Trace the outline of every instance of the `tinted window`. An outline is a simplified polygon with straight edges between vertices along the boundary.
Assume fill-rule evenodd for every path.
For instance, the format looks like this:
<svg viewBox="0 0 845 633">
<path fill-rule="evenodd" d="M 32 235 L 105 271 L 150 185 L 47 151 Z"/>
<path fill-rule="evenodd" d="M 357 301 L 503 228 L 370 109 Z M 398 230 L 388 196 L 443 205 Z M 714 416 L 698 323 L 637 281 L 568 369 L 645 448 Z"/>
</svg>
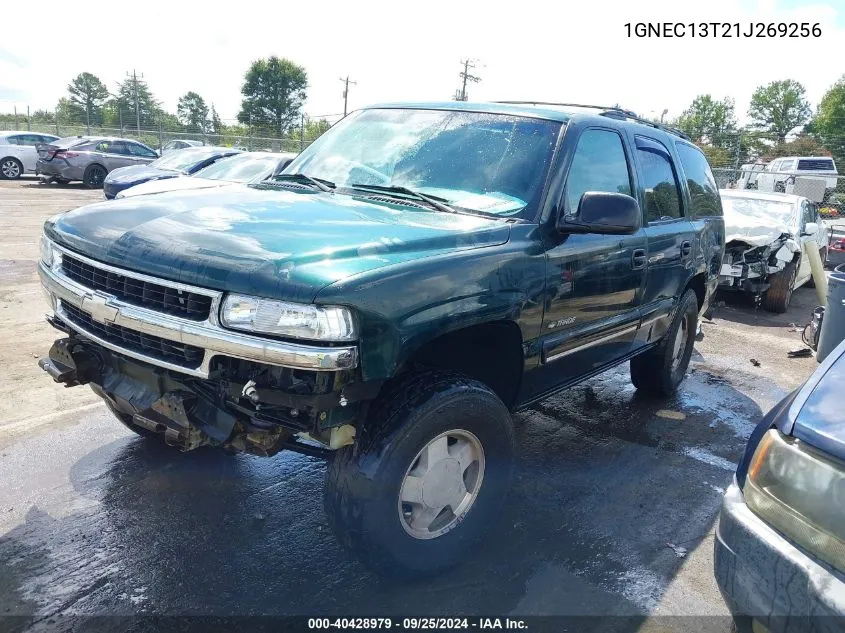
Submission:
<svg viewBox="0 0 845 633">
<path fill-rule="evenodd" d="M 646 220 L 650 222 L 681 217 L 680 195 L 672 164 L 669 159 L 665 147 L 654 140 L 637 137 L 637 153 L 640 166 L 641 183 L 645 192 L 646 214 Z"/>
<path fill-rule="evenodd" d="M 815 216 L 815 212 L 812 204 L 805 200 L 802 203 L 802 210 L 803 220 L 804 224 L 816 221 Z"/>
<path fill-rule="evenodd" d="M 721 216 L 722 212 L 720 198 L 715 180 L 709 165 L 703 153 L 695 147 L 682 143 L 676 143 L 676 147 L 684 173 L 686 177 L 691 199 L 691 213 L 692 217 Z"/>
<path fill-rule="evenodd" d="M 151 150 L 139 144 L 135 143 L 127 143 L 130 153 L 136 156 L 151 158 L 157 158 L 157 154 Z"/>
<path fill-rule="evenodd" d="M 22 140 L 24 136 L 20 135 L 13 135 L 15 136 L 11 136 L 7 137 L 7 140 L 8 144 L 13 145 L 22 145 L 24 144 Z"/>
<path fill-rule="evenodd" d="M 832 159 L 802 159 L 798 161 L 798 170 L 823 171 L 833 171 L 835 168 Z"/>
<path fill-rule="evenodd" d="M 579 139 L 567 180 L 566 191 L 567 213 L 575 213 L 581 198 L 585 192 L 591 191 L 619 193 L 631 195 L 631 186 L 628 165 L 621 138 L 615 131 L 592 129 L 584 132 Z"/>
</svg>

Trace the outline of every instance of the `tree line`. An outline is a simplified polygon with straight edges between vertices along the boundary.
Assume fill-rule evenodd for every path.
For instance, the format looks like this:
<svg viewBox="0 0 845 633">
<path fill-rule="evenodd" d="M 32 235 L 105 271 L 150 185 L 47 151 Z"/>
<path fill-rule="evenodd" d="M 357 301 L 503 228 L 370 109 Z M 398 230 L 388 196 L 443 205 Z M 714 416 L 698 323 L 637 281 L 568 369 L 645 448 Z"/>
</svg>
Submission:
<svg viewBox="0 0 845 633">
<path fill-rule="evenodd" d="M 273 56 L 252 62 L 245 75 L 241 89 L 242 101 L 236 124 L 224 124 L 213 105 L 195 91 L 188 91 L 179 98 L 175 113 L 166 111 L 143 78 L 132 76 L 118 82 L 114 90 L 110 90 L 100 78 L 89 72 L 81 72 L 67 84 L 67 95 L 60 98 L 54 111 L 38 110 L 31 115 L 30 122 L 45 124 L 73 124 L 89 127 L 152 130 L 163 129 L 169 132 L 180 132 L 201 135 L 232 136 L 264 136 L 282 139 L 303 136 L 311 141 L 331 126 L 325 119 L 311 120 L 302 113 L 307 87 L 307 74 L 304 68 L 289 60 Z"/>
<path fill-rule="evenodd" d="M 726 97 L 720 101 L 707 94 L 697 96 L 686 110 L 670 124 L 689 135 L 704 151 L 713 166 L 731 166 L 760 159 L 767 162 L 780 156 L 832 156 L 839 166 L 845 166 L 845 75 L 826 92 L 814 113 L 805 95 L 805 88 L 800 82 L 790 79 L 776 81 L 757 87 L 752 96 L 748 111 L 749 125 L 742 127 L 737 125 L 734 100 Z"/>
</svg>

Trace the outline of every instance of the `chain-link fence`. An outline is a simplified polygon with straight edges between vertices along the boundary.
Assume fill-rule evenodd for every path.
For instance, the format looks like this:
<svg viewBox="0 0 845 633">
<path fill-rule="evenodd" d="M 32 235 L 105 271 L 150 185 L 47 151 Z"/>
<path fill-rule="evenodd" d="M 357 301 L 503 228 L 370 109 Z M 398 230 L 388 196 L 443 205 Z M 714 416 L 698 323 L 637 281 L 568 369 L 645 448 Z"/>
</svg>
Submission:
<svg viewBox="0 0 845 633">
<path fill-rule="evenodd" d="M 24 119 L 22 116 L 20 121 L 10 120 L 0 120 L 0 131 L 28 131 L 52 134 L 62 137 L 77 136 L 100 136 L 126 138 L 137 140 L 154 149 L 159 150 L 170 141 L 182 139 L 200 141 L 207 145 L 234 147 L 250 151 L 300 152 L 312 142 L 334 122 L 324 119 L 319 119 L 317 124 L 303 117 L 301 125 L 295 127 L 280 137 L 253 134 L 249 129 L 242 126 L 224 126 L 220 133 L 204 132 L 186 132 L 179 130 L 169 130 L 166 126 L 162 125 L 138 129 L 134 127 L 109 127 L 72 123 L 52 122 Z"/>
</svg>

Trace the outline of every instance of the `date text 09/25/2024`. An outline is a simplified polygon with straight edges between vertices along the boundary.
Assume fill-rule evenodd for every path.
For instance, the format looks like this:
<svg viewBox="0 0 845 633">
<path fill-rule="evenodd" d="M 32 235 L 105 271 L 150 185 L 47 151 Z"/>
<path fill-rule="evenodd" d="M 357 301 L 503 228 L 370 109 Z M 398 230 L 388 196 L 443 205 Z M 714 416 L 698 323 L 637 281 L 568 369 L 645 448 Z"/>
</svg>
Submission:
<svg viewBox="0 0 845 633">
<path fill-rule="evenodd" d="M 516 618 L 484 617 L 471 618 L 463 617 L 446 618 L 442 617 L 409 617 L 400 619 L 380 618 L 308 618 L 307 629 L 312 630 L 357 630 L 392 629 L 409 631 L 424 630 L 438 631 L 447 630 L 513 630 L 526 632 L 529 627 L 524 620 Z"/>
<path fill-rule="evenodd" d="M 645 22 L 624 24 L 628 38 L 682 38 L 686 37 L 701 38 L 817 38 L 823 34 L 819 23 L 781 23 L 697 22 Z"/>
</svg>

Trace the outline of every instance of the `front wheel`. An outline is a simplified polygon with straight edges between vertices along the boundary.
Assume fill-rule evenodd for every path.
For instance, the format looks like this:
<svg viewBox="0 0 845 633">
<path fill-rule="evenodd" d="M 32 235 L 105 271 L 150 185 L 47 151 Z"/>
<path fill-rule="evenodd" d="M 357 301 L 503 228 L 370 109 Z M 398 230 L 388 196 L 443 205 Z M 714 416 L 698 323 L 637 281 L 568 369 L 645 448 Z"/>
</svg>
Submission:
<svg viewBox="0 0 845 633">
<path fill-rule="evenodd" d="M 786 264 L 784 268 L 770 277 L 770 288 L 765 292 L 764 303 L 765 309 L 771 312 L 778 313 L 785 313 L 788 309 L 794 289 L 795 280 L 797 275 L 797 265 L 794 261 Z"/>
<path fill-rule="evenodd" d="M 513 431 L 509 412 L 499 398 L 485 385 L 462 375 L 430 371 L 413 372 L 387 386 L 371 409 L 372 413 L 355 445 L 339 450 L 329 465 L 324 495 L 325 508 L 330 525 L 342 546 L 373 570 L 390 575 L 418 578 L 445 570 L 465 555 L 493 522 L 507 493 L 513 462 Z"/>
<path fill-rule="evenodd" d="M 684 377 L 692 354 L 697 329 L 698 303 L 694 290 L 687 290 L 681 297 L 670 327 L 660 342 L 654 347 L 630 360 L 631 379 L 636 388 L 647 393 L 664 396 L 673 394 Z"/>
</svg>

